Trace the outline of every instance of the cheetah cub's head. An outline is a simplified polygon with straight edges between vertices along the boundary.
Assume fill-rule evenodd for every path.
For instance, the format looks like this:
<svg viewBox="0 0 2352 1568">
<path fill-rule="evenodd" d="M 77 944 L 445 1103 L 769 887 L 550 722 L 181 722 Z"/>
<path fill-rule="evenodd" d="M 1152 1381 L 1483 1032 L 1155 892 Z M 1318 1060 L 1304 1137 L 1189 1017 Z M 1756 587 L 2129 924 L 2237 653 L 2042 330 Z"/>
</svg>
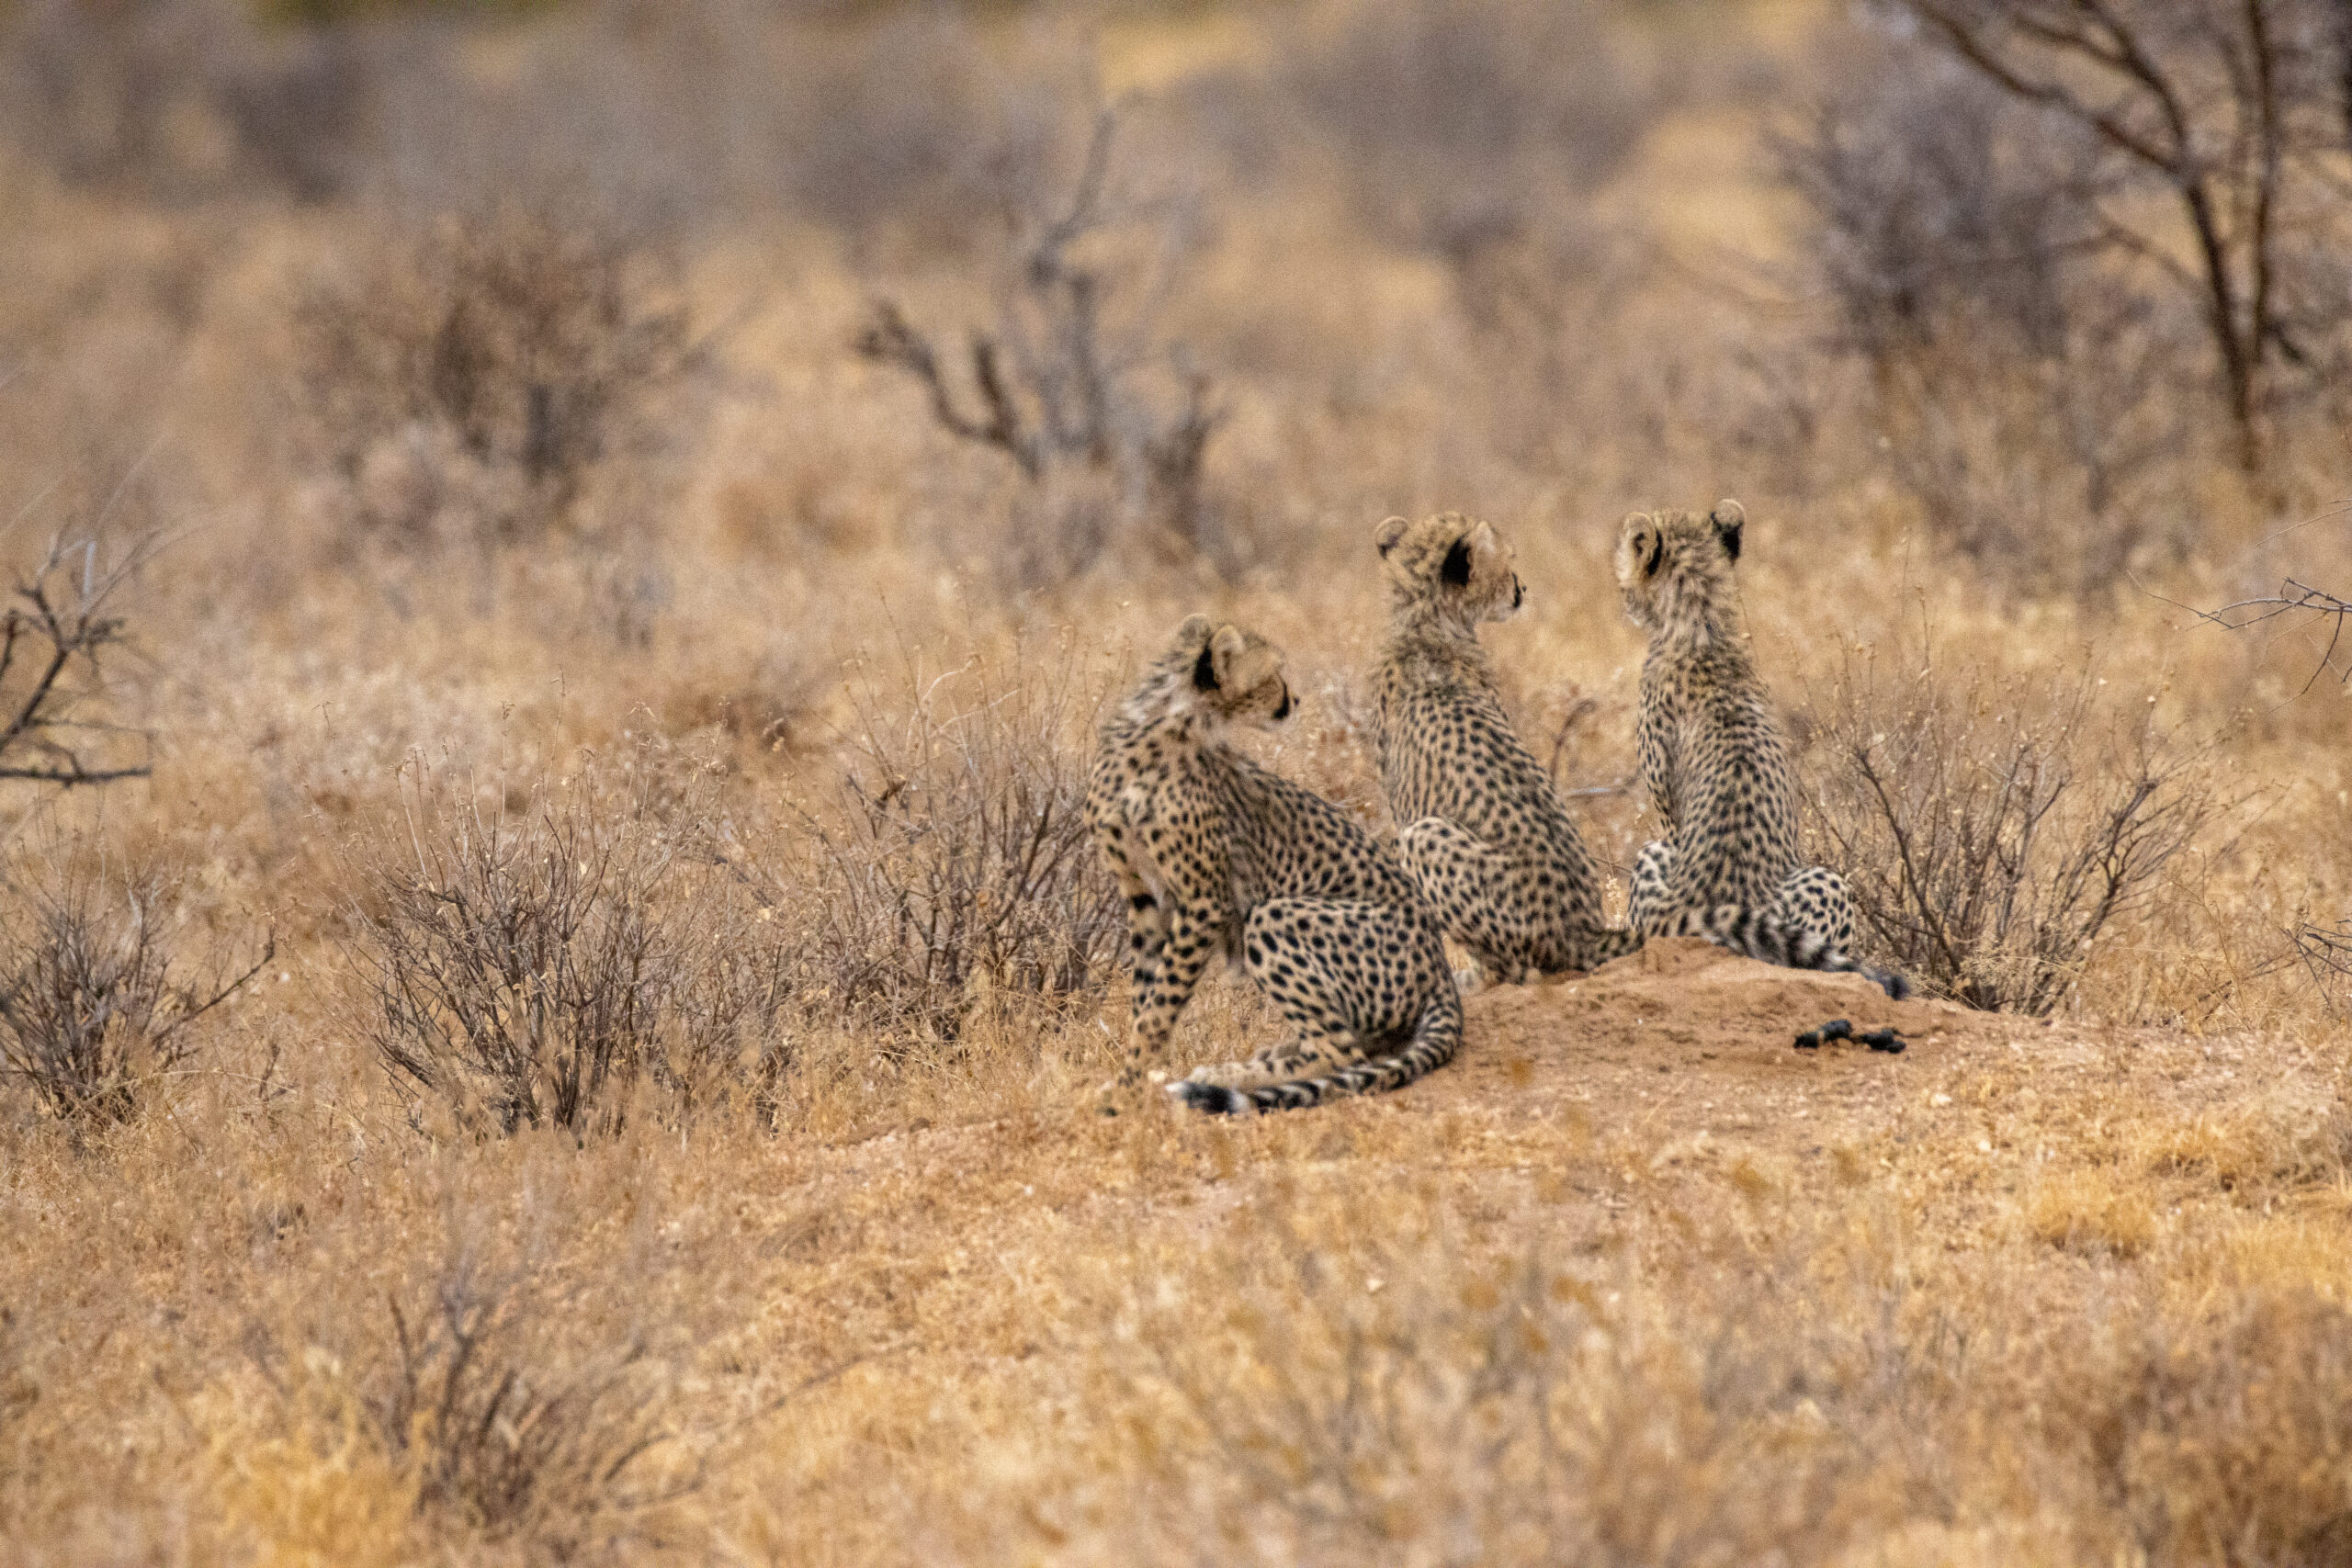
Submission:
<svg viewBox="0 0 2352 1568">
<path fill-rule="evenodd" d="M 1288 719 L 1297 707 L 1285 678 L 1282 650 L 1254 632 L 1196 614 L 1181 625 L 1168 665 L 1178 671 L 1181 700 L 1213 730 L 1231 724 L 1269 728 Z"/>
<path fill-rule="evenodd" d="M 1705 514 L 1667 510 L 1631 513 L 1623 522 L 1614 565 L 1627 615 L 1636 626 L 1655 630 L 1690 614 L 1703 614 L 1710 606 L 1727 596 L 1733 566 L 1739 557 L 1745 513 L 1739 502 L 1725 499 Z"/>
<path fill-rule="evenodd" d="M 1521 608 L 1525 597 L 1523 584 L 1513 568 L 1515 550 L 1501 539 L 1490 523 L 1470 519 L 1458 513 L 1442 513 L 1416 523 L 1392 516 L 1377 526 L 1374 538 L 1399 605 L 1435 604 L 1465 626 L 1507 619 Z"/>
</svg>

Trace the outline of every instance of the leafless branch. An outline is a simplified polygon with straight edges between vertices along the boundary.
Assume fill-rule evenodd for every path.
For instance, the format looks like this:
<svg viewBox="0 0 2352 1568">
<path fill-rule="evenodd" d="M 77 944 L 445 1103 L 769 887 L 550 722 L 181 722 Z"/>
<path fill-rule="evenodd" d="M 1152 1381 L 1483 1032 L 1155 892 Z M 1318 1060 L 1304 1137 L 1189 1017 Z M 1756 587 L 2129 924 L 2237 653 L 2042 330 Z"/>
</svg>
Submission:
<svg viewBox="0 0 2352 1568">
<path fill-rule="evenodd" d="M 2335 671 L 2342 682 L 2352 682 L 2352 663 L 2339 670 L 2335 659 L 2348 616 L 2352 616 L 2352 603 L 2315 587 L 2288 578 L 2278 594 L 2238 601 L 2209 611 L 2167 599 L 2163 601 L 2188 610 L 2200 620 L 2235 632 L 2287 616 L 2302 615 L 2317 616 L 2327 626 L 2328 640 L 2318 663 L 2302 690 L 2308 691 L 2323 672 Z"/>
<path fill-rule="evenodd" d="M 2156 12 L 2102 0 L 1901 0 L 1935 44 L 2001 90 L 2082 126 L 2115 152 L 2143 186 L 2165 189 L 2190 243 L 2191 265 L 2174 259 L 2171 235 L 2102 213 L 2099 220 L 2116 240 L 2189 289 L 2206 321 L 2243 468 L 2261 468 L 2273 360 L 2303 367 L 2312 362 L 2288 321 L 2283 250 L 2287 206 L 2335 179 L 2338 147 L 2313 145 L 2310 96 L 2326 91 L 2327 72 L 2309 69 L 2313 30 L 2280 23 L 2277 0 L 2209 1 L 2196 28 L 2167 28 Z"/>
<path fill-rule="evenodd" d="M 46 783 L 67 788 L 150 775 L 153 762 L 97 759 L 85 755 L 89 736 L 139 734 L 76 716 L 81 703 L 101 685 L 103 651 L 126 642 L 124 619 L 110 609 L 120 589 L 161 547 L 159 536 L 143 539 L 110 568 L 100 569 L 95 539 L 69 539 L 62 534 L 53 537 L 40 564 L 18 579 L 0 620 L 0 778 Z M 77 666 L 88 674 L 88 684 L 78 687 L 66 679 Z"/>
</svg>

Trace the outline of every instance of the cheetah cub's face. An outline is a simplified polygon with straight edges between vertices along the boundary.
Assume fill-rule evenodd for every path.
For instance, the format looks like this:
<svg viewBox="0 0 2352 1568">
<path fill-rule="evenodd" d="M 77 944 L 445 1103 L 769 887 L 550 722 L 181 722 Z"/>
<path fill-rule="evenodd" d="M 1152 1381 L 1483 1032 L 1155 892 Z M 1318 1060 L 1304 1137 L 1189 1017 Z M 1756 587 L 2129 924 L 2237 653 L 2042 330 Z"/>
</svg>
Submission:
<svg viewBox="0 0 2352 1568">
<path fill-rule="evenodd" d="M 1401 517 L 1390 517 L 1376 527 L 1374 538 L 1393 589 L 1400 603 L 1430 602 L 1465 625 L 1508 619 L 1524 604 L 1524 586 L 1514 569 L 1515 550 L 1502 540 L 1490 523 L 1471 519 L 1458 513 L 1442 513 L 1413 524 Z"/>
<path fill-rule="evenodd" d="M 1672 511 L 1630 513 L 1623 521 L 1615 557 L 1615 571 L 1628 617 L 1637 626 L 1651 630 L 1674 620 L 1684 598 L 1694 593 L 1708 594 L 1727 585 L 1740 552 L 1745 511 L 1736 501 L 1725 500 L 1706 514 Z"/>
<path fill-rule="evenodd" d="M 1229 624 L 1215 624 L 1206 615 L 1193 615 L 1180 626 L 1171 660 L 1189 661 L 1180 682 L 1181 700 L 1213 730 L 1231 725 L 1269 729 L 1289 719 L 1297 707 L 1285 678 L 1282 650 L 1256 633 Z"/>
</svg>

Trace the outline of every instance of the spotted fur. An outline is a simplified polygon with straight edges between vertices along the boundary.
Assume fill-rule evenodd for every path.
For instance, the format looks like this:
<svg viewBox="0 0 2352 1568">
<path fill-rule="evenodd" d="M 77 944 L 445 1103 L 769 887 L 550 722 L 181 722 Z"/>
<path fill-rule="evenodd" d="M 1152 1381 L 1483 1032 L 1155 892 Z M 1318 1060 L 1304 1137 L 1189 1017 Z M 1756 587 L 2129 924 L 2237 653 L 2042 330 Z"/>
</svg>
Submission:
<svg viewBox="0 0 2352 1568">
<path fill-rule="evenodd" d="M 1637 738 L 1641 773 L 1672 836 L 1645 846 L 1637 860 L 1632 888 L 1631 924 L 1649 935 L 1702 935 L 1763 961 L 1794 967 L 1861 973 L 1899 998 L 1909 989 L 1903 976 L 1870 968 L 1850 958 L 1853 908 L 1841 879 L 1826 868 L 1802 864 L 1792 765 L 1742 629 L 1732 571 L 1741 548 L 1744 511 L 1728 500 L 1705 515 L 1679 512 L 1629 514 L 1622 526 L 1614 567 L 1628 616 L 1651 634 L 1641 680 Z"/>
<path fill-rule="evenodd" d="M 1306 1107 L 1333 1097 L 1395 1089 L 1451 1061 L 1460 1041 L 1463 1011 L 1438 931 L 1397 863 L 1330 802 L 1255 764 L 1228 743 L 1234 725 L 1272 726 L 1295 709 L 1278 650 L 1252 633 L 1193 615 L 1137 689 L 1102 724 L 1087 800 L 1091 829 L 1129 905 L 1133 969 L 1130 1055 L 1120 1079 L 1129 1092 L 1139 1086 L 1147 1056 L 1164 1060 L 1177 1020 L 1211 957 L 1220 953 L 1256 979 L 1295 1034 L 1247 1061 L 1205 1068 L 1168 1088 L 1186 1104 L 1216 1113 Z"/>
<path fill-rule="evenodd" d="M 1510 548 L 1490 524 L 1448 512 L 1414 524 L 1392 516 L 1374 535 L 1392 592 L 1391 628 L 1375 674 L 1379 763 L 1388 803 L 1400 829 L 1400 855 L 1447 934 L 1464 945 L 1487 977 L 1515 983 L 1541 974 L 1589 969 L 1640 946 L 1639 933 L 1605 925 L 1599 873 L 1550 776 L 1519 739 L 1496 694 L 1491 660 L 1477 639 L 1477 626 L 1515 615 L 1526 596 Z"/>
</svg>

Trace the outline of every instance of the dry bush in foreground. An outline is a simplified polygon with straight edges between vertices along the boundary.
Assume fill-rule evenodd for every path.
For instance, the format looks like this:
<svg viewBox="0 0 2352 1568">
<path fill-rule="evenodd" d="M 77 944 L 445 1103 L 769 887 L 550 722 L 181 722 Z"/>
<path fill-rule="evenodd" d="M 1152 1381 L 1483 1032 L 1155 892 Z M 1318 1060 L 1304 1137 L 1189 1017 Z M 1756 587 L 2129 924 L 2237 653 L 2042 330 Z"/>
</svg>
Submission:
<svg viewBox="0 0 2352 1568">
<path fill-rule="evenodd" d="M 156 1083 L 184 1068 L 200 1043 L 190 1026 L 251 980 L 276 953 L 274 938 L 250 967 L 197 981 L 174 972 L 178 956 L 164 926 L 173 898 L 170 881 L 152 866 L 115 867 L 83 844 L 68 844 L 31 872 L 9 877 L 0 918 L 0 1077 L 21 1080 L 51 1116 L 77 1123 L 130 1119 Z"/>
<path fill-rule="evenodd" d="M 2233 1301 L 2211 1323 L 2168 1325 L 2152 1314 L 2121 1326 L 2074 1325 L 2046 1359 L 2047 1372 L 2037 1391 L 2053 1447 L 2082 1455 L 2140 1560 L 2154 1564 L 2223 1564 L 2267 1568 L 2332 1568 L 2352 1555 L 2352 1513 L 2344 1488 L 2352 1449 L 2340 1415 L 2352 1393 L 2352 1318 L 2340 1304 L 2303 1291 Z"/>
<path fill-rule="evenodd" d="M 857 1021 L 927 1043 L 955 1041 L 972 1011 L 993 997 L 1023 996 L 1050 1008 L 1099 996 L 1119 952 L 1125 923 L 1082 817 L 1093 694 L 1084 690 L 1072 651 L 1019 645 L 1001 660 L 976 654 L 964 667 L 932 677 L 906 660 L 903 690 L 886 697 L 872 682 L 852 686 L 855 723 L 833 801 L 803 815 L 806 836 L 772 895 L 780 907 L 807 899 L 804 995 Z"/>
<path fill-rule="evenodd" d="M 537 1298 L 523 1287 L 490 1280 L 462 1258 L 432 1281 L 422 1302 L 390 1303 L 398 1360 L 380 1369 L 365 1403 L 381 1444 L 411 1473 L 418 1511 L 440 1513 L 489 1541 L 521 1538 L 554 1562 L 572 1561 L 585 1547 L 622 1533 L 631 1515 L 691 1492 L 700 1476 L 663 1462 L 669 1441 L 667 1369 L 635 1340 L 598 1353 L 576 1344 L 567 1300 Z"/>
<path fill-rule="evenodd" d="M 662 399 L 679 383 L 691 356 L 686 318 L 660 256 L 589 221 L 513 211 L 448 219 L 384 253 L 335 286 L 315 288 L 295 309 L 310 439 L 332 478 L 337 518 L 358 536 L 412 547 L 458 542 L 491 547 L 560 534 L 605 535 L 616 525 L 589 505 L 598 481 L 612 481 L 616 458 L 649 454 L 667 428 Z"/>
<path fill-rule="evenodd" d="M 1901 650 L 1905 671 L 1888 671 L 1874 655 L 1848 665 L 1818 715 L 1804 764 L 1828 863 L 1845 876 L 1869 943 L 1905 972 L 1974 1008 L 2049 1013 L 2076 982 L 2103 932 L 2136 915 L 2160 889 L 2164 869 L 2233 803 L 2216 778 L 2211 749 L 2186 745 L 2158 728 L 2150 699 L 2127 715 L 2101 711 L 2103 682 L 2089 663 L 2047 676 L 2006 675 L 1983 665 L 1947 670 L 1932 654 Z"/>
<path fill-rule="evenodd" d="M 676 1095 L 682 1111 L 771 1043 L 768 1027 L 789 990 L 780 951 L 737 924 L 739 903 L 682 855 L 683 836 L 695 826 L 692 807 L 672 808 L 673 826 L 643 799 L 616 806 L 602 798 L 593 771 L 541 795 L 520 812 L 485 814 L 469 793 L 437 788 L 421 777 L 403 804 L 403 822 L 353 852 L 350 868 L 351 956 L 364 994 L 361 1032 L 394 1080 L 439 1097 L 463 1123 L 512 1131 L 548 1124 L 580 1132 L 617 1129 L 641 1080 Z"/>
<path fill-rule="evenodd" d="M 1446 1234 L 1363 1235 L 1328 1209 L 1341 1241 L 1285 1213 L 1297 1200 L 1285 1191 L 1229 1217 L 1200 1257 L 1180 1261 L 1143 1293 L 1098 1352 L 1144 1413 L 1121 1423 L 1134 1431 L 1127 1490 L 1148 1562 L 1201 1553 L 1222 1561 L 1549 1563 L 1826 1562 L 1866 1532 L 1917 1458 L 1898 1434 L 1936 1378 L 1901 1332 L 1894 1314 L 1775 1310 L 1774 1300 L 1822 1301 L 1819 1288 L 1758 1289 L 1776 1269 L 1765 1258 L 1668 1264 L 1671 1283 L 1611 1265 L 1563 1267 L 1532 1254 L 1465 1263 L 1459 1238 Z M 1705 1326 L 1682 1333 L 1693 1309 Z"/>
</svg>

